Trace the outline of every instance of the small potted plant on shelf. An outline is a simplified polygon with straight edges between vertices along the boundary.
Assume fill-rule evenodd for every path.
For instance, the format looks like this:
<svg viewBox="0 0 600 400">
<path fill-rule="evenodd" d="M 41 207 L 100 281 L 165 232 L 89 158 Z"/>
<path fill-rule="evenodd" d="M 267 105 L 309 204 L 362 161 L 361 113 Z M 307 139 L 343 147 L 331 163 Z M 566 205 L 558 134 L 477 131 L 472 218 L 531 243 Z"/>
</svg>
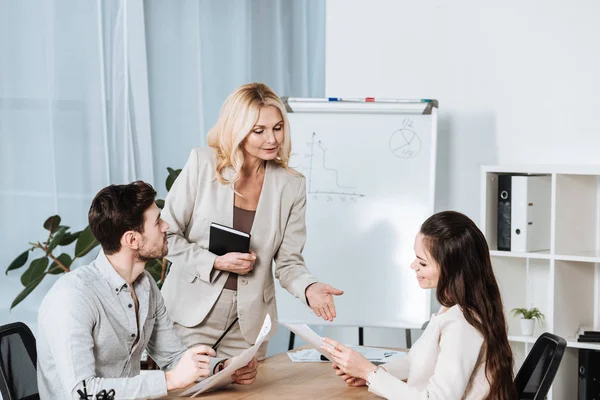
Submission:
<svg viewBox="0 0 600 400">
<path fill-rule="evenodd" d="M 539 323 L 543 323 L 544 319 L 544 315 L 538 308 L 534 307 L 529 309 L 525 308 L 516 308 L 512 309 L 512 313 L 514 317 L 521 316 L 520 322 L 521 326 L 521 331 L 522 335 L 528 336 L 532 336 L 536 319 Z"/>
</svg>

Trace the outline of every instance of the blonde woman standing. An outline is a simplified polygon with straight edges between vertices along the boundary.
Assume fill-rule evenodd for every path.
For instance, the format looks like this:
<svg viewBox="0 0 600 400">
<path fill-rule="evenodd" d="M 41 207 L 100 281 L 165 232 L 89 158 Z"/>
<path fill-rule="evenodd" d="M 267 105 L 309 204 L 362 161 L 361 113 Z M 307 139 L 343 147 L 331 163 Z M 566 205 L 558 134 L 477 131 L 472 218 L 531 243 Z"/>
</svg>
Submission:
<svg viewBox="0 0 600 400">
<path fill-rule="evenodd" d="M 330 322 L 336 317 L 333 295 L 342 295 L 342 291 L 317 281 L 306 268 L 302 255 L 306 235 L 305 218 L 306 192 L 305 178 L 288 166 L 291 149 L 290 130 L 285 107 L 279 97 L 265 84 L 254 83 L 242 86 L 226 99 L 216 124 L 208 133 L 208 148 L 193 149 L 187 163 L 168 194 L 161 218 L 168 222 L 169 260 L 173 263 L 162 290 L 168 312 L 185 344 L 189 347 L 199 344 L 213 345 L 226 330 L 231 327 L 216 349 L 218 356 L 233 357 L 254 343 L 266 314 L 277 317 L 272 266 L 274 260 L 274 275 L 286 290 L 313 309 L 316 315 Z M 219 257 L 208 251 L 209 227 L 213 221 L 251 234 L 250 253 L 229 253 Z M 258 359 L 265 358 L 266 344 L 259 351 Z"/>
</svg>

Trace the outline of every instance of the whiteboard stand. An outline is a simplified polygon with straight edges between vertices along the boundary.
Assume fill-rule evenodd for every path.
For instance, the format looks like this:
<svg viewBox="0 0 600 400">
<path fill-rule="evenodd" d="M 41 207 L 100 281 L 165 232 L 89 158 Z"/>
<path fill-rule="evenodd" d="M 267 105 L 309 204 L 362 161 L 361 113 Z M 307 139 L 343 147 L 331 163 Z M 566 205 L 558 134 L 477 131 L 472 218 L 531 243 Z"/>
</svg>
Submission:
<svg viewBox="0 0 600 400">
<path fill-rule="evenodd" d="M 306 177 L 306 216 L 307 240 L 303 253 L 307 267 L 319 281 L 328 283 L 345 291 L 344 295 L 336 298 L 336 320 L 328 325 L 359 327 L 359 344 L 364 342 L 364 326 L 406 329 L 407 346 L 412 344 L 410 329 L 420 329 L 431 313 L 431 293 L 419 287 L 414 272 L 409 267 L 414 258 L 413 243 L 421 225 L 434 211 L 438 105 L 437 100 L 355 99 L 313 99 L 283 98 L 290 122 L 292 153 L 289 165 Z M 322 320 L 277 284 L 276 293 L 280 321 L 294 324 L 323 325 Z M 291 334 L 289 348 L 293 347 L 295 337 Z"/>
<path fill-rule="evenodd" d="M 409 328 L 405 329 L 405 333 L 406 347 L 411 349 L 412 345 L 412 335 L 411 330 L 412 329 Z M 294 348 L 295 339 L 295 335 L 294 333 L 290 331 L 290 334 L 288 346 L 288 351 L 293 350 Z M 363 347 L 364 343 L 364 334 L 363 327 L 358 327 L 359 331 L 359 338 L 358 345 Z"/>
</svg>

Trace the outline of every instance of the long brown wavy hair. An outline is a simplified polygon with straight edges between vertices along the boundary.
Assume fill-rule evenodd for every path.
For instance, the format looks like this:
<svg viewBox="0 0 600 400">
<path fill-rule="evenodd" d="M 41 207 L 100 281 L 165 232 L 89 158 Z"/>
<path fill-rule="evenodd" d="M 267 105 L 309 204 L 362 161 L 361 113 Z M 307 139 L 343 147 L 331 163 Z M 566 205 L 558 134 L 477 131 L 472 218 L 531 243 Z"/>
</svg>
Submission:
<svg viewBox="0 0 600 400">
<path fill-rule="evenodd" d="M 508 340 L 507 326 L 500 291 L 492 267 L 488 246 L 484 236 L 472 220 L 463 214 L 451 211 L 446 211 L 432 215 L 422 225 L 420 231 L 424 237 L 424 243 L 430 255 L 440 267 L 440 274 L 437 286 L 437 300 L 442 306 L 449 307 L 459 305 L 467 322 L 478 330 L 484 338 L 485 373 L 490 385 L 490 391 L 486 399 L 494 399 L 509 400 L 516 399 L 516 391 L 513 381 L 513 356 Z"/>
</svg>

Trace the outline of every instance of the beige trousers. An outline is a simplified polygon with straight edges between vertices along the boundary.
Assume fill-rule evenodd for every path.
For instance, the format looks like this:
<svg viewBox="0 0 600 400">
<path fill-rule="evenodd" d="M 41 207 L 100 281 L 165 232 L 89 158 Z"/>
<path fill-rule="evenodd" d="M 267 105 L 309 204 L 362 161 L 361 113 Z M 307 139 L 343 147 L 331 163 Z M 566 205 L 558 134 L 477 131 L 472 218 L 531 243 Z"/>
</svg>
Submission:
<svg viewBox="0 0 600 400">
<path fill-rule="evenodd" d="M 205 345 L 212 347 L 234 320 L 237 316 L 237 291 L 227 289 L 223 289 L 215 304 L 204 320 L 199 325 L 190 328 L 174 323 L 175 329 L 181 338 L 183 342 L 188 348 L 198 345 Z M 216 349 L 217 357 L 232 357 L 238 355 L 244 350 L 254 345 L 246 341 L 242 335 L 238 320 L 221 341 Z M 259 349 L 256 356 L 259 361 L 265 359 L 268 342 L 264 342 Z"/>
</svg>

